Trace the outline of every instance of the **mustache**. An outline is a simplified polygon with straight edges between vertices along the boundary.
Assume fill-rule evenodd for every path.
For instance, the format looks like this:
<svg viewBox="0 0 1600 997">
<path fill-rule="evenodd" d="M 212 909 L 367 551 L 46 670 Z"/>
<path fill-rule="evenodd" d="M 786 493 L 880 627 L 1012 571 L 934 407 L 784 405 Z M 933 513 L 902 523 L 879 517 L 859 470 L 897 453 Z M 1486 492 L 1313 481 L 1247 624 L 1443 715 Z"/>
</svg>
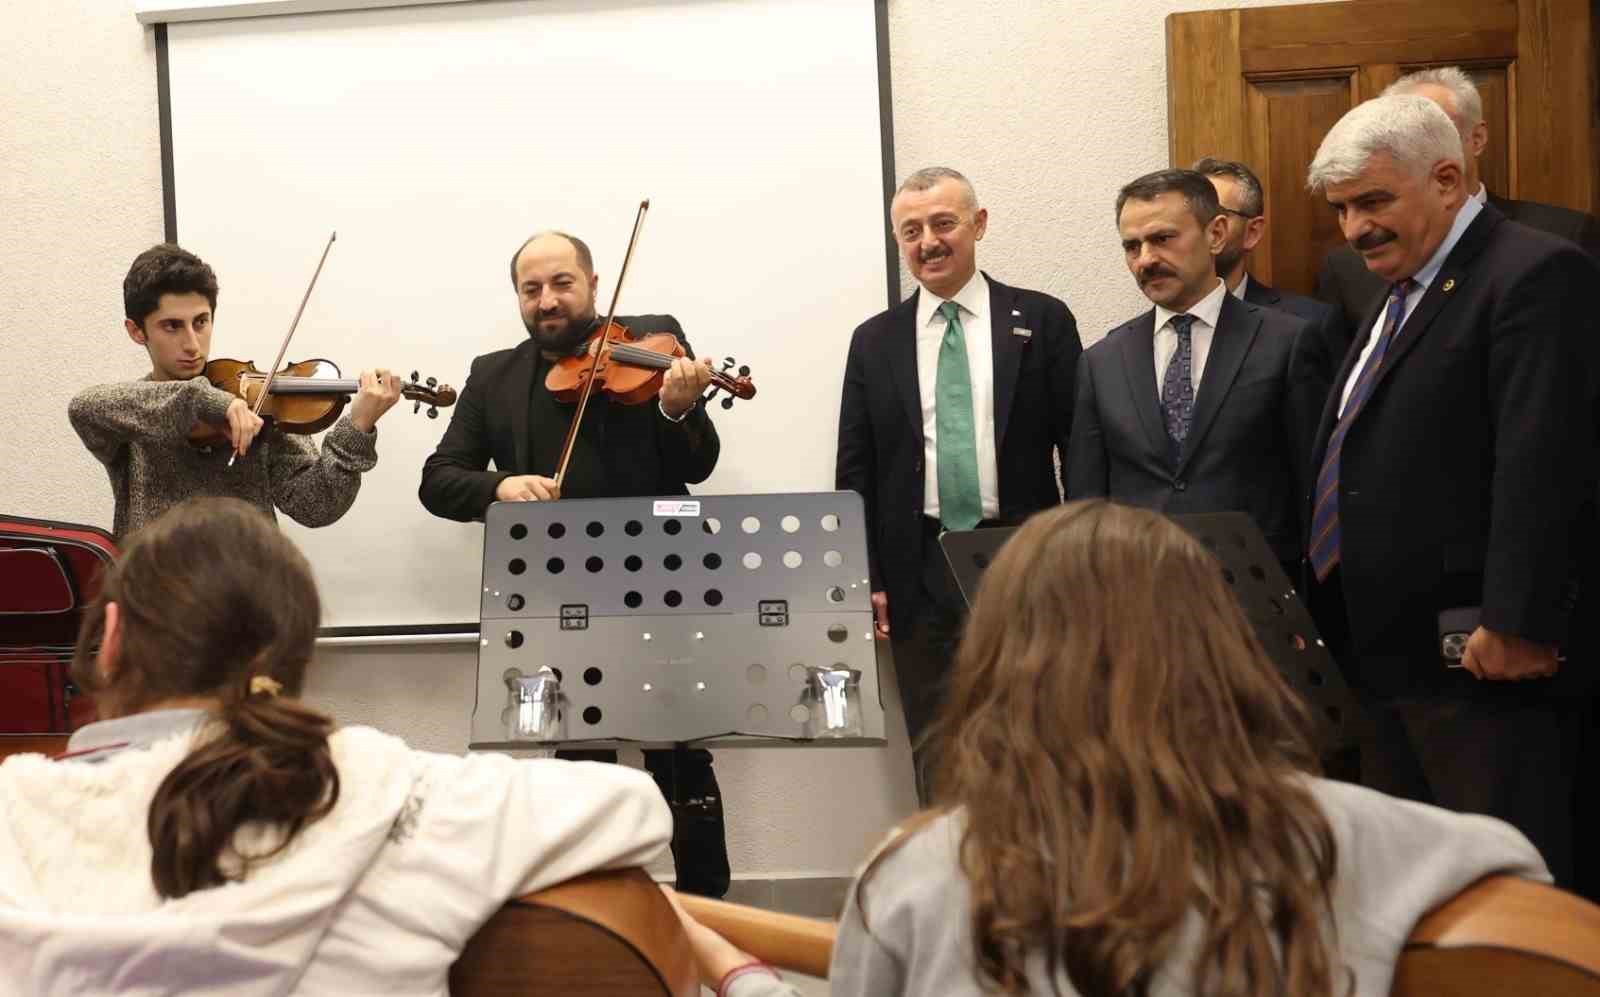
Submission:
<svg viewBox="0 0 1600 997">
<path fill-rule="evenodd" d="M 952 255 L 948 250 L 942 249 L 938 249 L 930 252 L 919 252 L 918 256 L 919 262 L 926 263 Z"/>
<path fill-rule="evenodd" d="M 1359 237 L 1351 242 L 1352 246 L 1359 251 L 1370 251 L 1395 240 L 1398 236 L 1394 231 L 1378 228 Z"/>
<path fill-rule="evenodd" d="M 1164 266 L 1156 264 L 1140 272 L 1137 277 L 1138 283 L 1142 286 L 1158 278 L 1164 277 L 1177 278 L 1176 273 Z"/>
</svg>

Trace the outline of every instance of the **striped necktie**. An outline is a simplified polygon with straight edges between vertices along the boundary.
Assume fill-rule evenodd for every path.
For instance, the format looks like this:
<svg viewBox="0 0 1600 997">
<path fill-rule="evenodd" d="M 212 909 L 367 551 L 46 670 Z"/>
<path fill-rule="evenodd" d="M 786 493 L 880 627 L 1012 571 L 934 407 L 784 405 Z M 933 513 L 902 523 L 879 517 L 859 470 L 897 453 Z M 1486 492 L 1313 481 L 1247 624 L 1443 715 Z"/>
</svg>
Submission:
<svg viewBox="0 0 1600 997">
<path fill-rule="evenodd" d="M 1388 301 L 1383 326 L 1376 344 L 1362 368 L 1329 440 L 1325 457 L 1316 482 L 1309 555 L 1317 581 L 1324 581 L 1340 560 L 1340 529 L 1338 499 L 1342 445 L 1350 426 L 1371 394 L 1385 356 L 1403 321 L 1407 297 L 1417 285 L 1408 279 L 1393 286 Z"/>
</svg>

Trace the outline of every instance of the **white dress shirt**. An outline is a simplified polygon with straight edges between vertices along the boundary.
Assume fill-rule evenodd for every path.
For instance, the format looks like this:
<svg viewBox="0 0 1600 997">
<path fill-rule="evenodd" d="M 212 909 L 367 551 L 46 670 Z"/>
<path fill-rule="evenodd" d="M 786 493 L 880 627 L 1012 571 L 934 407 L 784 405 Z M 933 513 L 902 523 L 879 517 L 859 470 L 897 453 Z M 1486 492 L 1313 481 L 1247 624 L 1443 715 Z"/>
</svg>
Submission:
<svg viewBox="0 0 1600 997">
<path fill-rule="evenodd" d="M 994 410 L 992 331 L 989 284 L 979 271 L 951 300 L 957 304 L 965 341 L 969 371 L 982 515 L 985 519 L 998 519 L 999 512 Z M 938 310 L 945 300 L 922 288 L 919 294 L 916 315 L 917 370 L 925 444 L 924 514 L 937 520 L 940 516 L 937 468 L 936 405 L 935 394 L 939 353 L 948 322 Z"/>
<path fill-rule="evenodd" d="M 1405 302 L 1400 325 L 1401 329 L 1418 304 L 1465 230 L 1482 210 L 1484 189 L 1480 184 L 1479 192 L 1464 202 L 1444 240 L 1423 267 L 1411 278 L 1415 283 Z M 1339 412 L 1341 418 L 1360 374 L 1377 344 L 1388 311 L 1386 303 L 1367 333 L 1365 343 L 1358 359 L 1342 387 Z"/>
<path fill-rule="evenodd" d="M 1197 319 L 1191 327 L 1191 380 L 1197 399 L 1201 388 L 1204 369 L 1219 318 L 1227 285 L 1219 278 L 1214 288 L 1203 298 L 1188 310 L 1187 314 Z M 1173 318 L 1184 313 L 1171 311 L 1157 304 L 1155 311 L 1154 351 L 1157 392 L 1160 396 L 1167 368 L 1176 352 L 1178 344 L 1177 333 L 1170 323 Z"/>
<path fill-rule="evenodd" d="M 1249 273 L 1247 271 L 1241 278 L 1240 282 L 1231 292 L 1235 298 L 1242 301 L 1245 300 L 1250 281 Z"/>
</svg>

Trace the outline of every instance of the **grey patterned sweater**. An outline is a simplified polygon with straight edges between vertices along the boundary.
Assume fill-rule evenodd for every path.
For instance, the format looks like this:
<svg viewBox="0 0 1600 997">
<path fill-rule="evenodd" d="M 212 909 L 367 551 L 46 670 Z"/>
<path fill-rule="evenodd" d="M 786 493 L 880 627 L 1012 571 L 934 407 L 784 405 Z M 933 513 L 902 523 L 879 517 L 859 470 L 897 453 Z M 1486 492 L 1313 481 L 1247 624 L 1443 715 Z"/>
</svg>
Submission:
<svg viewBox="0 0 1600 997">
<path fill-rule="evenodd" d="M 69 402 L 68 418 L 90 452 L 106 466 L 115 499 L 113 534 L 121 540 L 183 499 L 195 496 L 223 496 L 244 499 L 273 517 L 275 507 L 303 525 L 317 527 L 335 522 L 352 506 L 358 492 L 361 474 L 376 465 L 375 433 L 362 433 L 345 416 L 327 432 L 320 447 L 308 437 L 266 430 L 257 437 L 246 456 L 226 467 L 232 449 L 225 443 L 204 449 L 191 446 L 186 439 L 197 421 L 221 425 L 233 395 L 216 388 L 202 377 L 179 381 L 151 381 L 148 376 L 140 381 L 98 385 L 82 391 Z"/>
</svg>

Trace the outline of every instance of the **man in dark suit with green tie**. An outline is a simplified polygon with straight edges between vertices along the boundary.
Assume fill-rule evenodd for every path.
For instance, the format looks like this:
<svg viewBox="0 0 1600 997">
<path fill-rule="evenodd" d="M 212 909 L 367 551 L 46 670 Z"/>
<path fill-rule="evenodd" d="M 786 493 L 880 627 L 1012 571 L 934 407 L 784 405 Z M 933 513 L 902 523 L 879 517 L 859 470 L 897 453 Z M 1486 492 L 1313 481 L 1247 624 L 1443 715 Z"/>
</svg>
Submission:
<svg viewBox="0 0 1600 997">
<path fill-rule="evenodd" d="M 1066 459 L 1080 344 L 1072 312 L 1054 296 L 1002 284 L 977 269 L 976 246 L 986 232 L 988 217 L 967 178 L 943 167 L 920 170 L 903 182 L 889 209 L 899 251 L 920 288 L 904 301 L 870 318 L 854 331 L 848 355 L 840 407 L 836 487 L 860 492 L 866 504 L 872 595 L 880 636 L 890 636 L 909 735 L 917 748 L 937 707 L 965 608 L 937 541 L 942 531 L 1014 524 L 1060 499 L 1056 454 Z"/>
</svg>

